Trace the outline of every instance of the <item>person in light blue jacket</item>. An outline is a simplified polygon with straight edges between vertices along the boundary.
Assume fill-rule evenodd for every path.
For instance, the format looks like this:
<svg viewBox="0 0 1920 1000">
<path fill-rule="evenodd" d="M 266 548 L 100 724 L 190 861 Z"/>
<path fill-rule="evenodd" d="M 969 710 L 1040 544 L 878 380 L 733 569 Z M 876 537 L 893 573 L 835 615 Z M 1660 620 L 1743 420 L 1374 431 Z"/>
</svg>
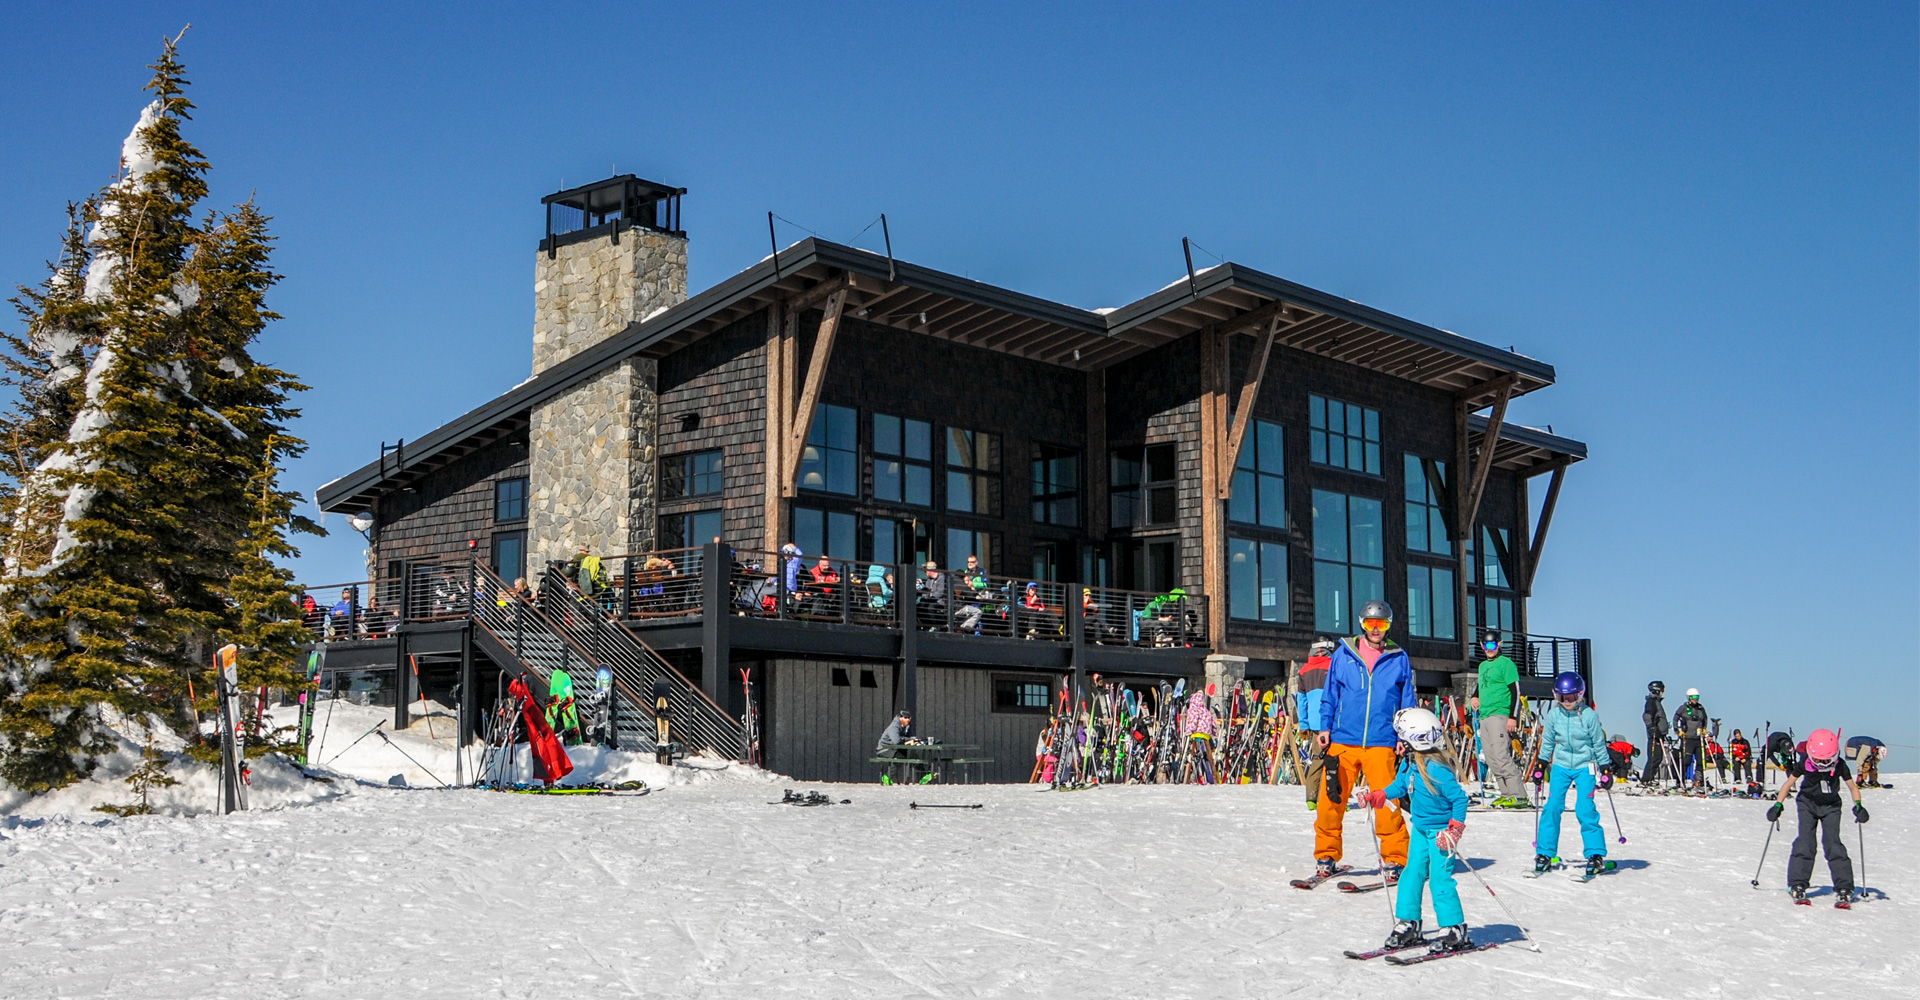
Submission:
<svg viewBox="0 0 1920 1000">
<path fill-rule="evenodd" d="M 1561 817 L 1568 785 L 1575 787 L 1575 812 L 1581 828 L 1583 850 L 1589 878 L 1607 869 L 1606 842 L 1594 796 L 1600 777 L 1609 761 L 1608 741 L 1596 712 L 1584 703 L 1585 683 L 1579 673 L 1561 672 L 1554 681 L 1555 706 L 1547 711 L 1539 756 L 1552 767 L 1548 794 L 1542 802 L 1536 840 L 1535 874 L 1548 870 L 1558 852 Z"/>
<path fill-rule="evenodd" d="M 1409 751 L 1390 785 L 1366 794 L 1366 804 L 1378 808 L 1390 801 L 1409 797 L 1408 822 L 1412 832 L 1408 864 L 1398 883 L 1394 927 L 1383 947 L 1399 951 L 1422 944 L 1422 888 L 1430 889 L 1437 922 L 1444 931 L 1429 947 L 1434 954 L 1473 948 L 1453 874 L 1455 852 L 1463 834 L 1468 798 L 1453 772 L 1453 760 L 1444 745 L 1445 730 L 1430 710 L 1416 707 L 1395 712 L 1393 729 Z"/>
</svg>

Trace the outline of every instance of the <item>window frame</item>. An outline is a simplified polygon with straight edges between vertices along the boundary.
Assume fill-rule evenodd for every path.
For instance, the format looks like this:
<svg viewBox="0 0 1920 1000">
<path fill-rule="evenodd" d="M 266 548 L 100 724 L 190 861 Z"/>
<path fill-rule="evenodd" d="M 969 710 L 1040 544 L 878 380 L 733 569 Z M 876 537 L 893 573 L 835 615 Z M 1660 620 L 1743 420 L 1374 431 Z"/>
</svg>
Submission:
<svg viewBox="0 0 1920 1000">
<path fill-rule="evenodd" d="M 1255 419 L 1242 441 L 1241 450 L 1232 473 L 1232 496 L 1229 502 L 1228 521 L 1233 524 L 1283 530 L 1288 529 L 1288 509 L 1286 485 L 1284 425 L 1277 422 Z M 1272 443 L 1279 453 L 1273 457 L 1277 468 L 1270 471 L 1262 460 L 1267 457 L 1266 444 Z M 1273 521 L 1267 520 L 1269 496 L 1277 496 L 1277 513 Z M 1238 516 L 1244 502 L 1252 519 Z"/>
<path fill-rule="evenodd" d="M 660 461 L 660 502 L 670 502 L 725 495 L 725 448 L 709 448 L 664 457 Z M 711 467 L 703 470 L 696 468 L 701 460 L 710 458 L 715 460 Z M 695 489 L 696 481 L 706 481 L 712 489 Z"/>
<path fill-rule="evenodd" d="M 655 544 L 657 549 L 694 548 L 704 545 L 714 536 L 725 537 L 725 508 L 689 508 L 660 514 L 656 518 L 656 533 Z M 697 537 L 706 533 L 696 531 L 694 519 L 711 516 L 717 519 L 717 526 L 713 534 L 706 537 Z M 677 524 L 678 530 L 673 532 L 668 531 L 669 523 Z M 669 534 L 673 536 L 669 543 Z"/>
<path fill-rule="evenodd" d="M 1313 508 L 1314 626 L 1317 631 L 1345 635 L 1354 634 L 1354 608 L 1368 600 L 1386 597 L 1385 525 L 1384 520 L 1385 502 L 1377 498 L 1315 487 L 1312 500 Z M 1353 509 L 1355 501 L 1373 505 L 1376 515 L 1375 530 L 1378 536 L 1372 551 L 1379 563 L 1364 563 L 1356 560 L 1357 538 Z M 1335 557 L 1322 530 L 1322 496 L 1340 497 L 1341 525 L 1340 554 Z M 1337 567 L 1342 585 L 1338 589 L 1346 597 L 1346 609 L 1335 612 L 1341 620 L 1332 622 L 1323 609 L 1323 582 L 1330 580 Z M 1356 581 L 1360 578 L 1356 571 L 1365 572 L 1370 585 L 1364 595 Z"/>
<path fill-rule="evenodd" d="M 1109 456 L 1109 528 L 1116 531 L 1151 530 L 1177 525 L 1179 517 L 1178 484 L 1178 442 L 1152 442 L 1111 448 Z M 1170 478 L 1152 479 L 1153 464 L 1150 453 L 1168 455 Z M 1163 520 L 1154 519 L 1156 499 L 1167 496 L 1170 516 Z M 1136 469 L 1139 478 L 1130 483 L 1123 481 L 1127 468 Z M 1130 514 L 1122 515 L 1123 505 Z"/>
<path fill-rule="evenodd" d="M 1004 498 L 1003 477 L 1004 461 L 1002 436 L 997 433 L 947 425 L 942 428 L 944 485 L 943 509 L 950 512 L 988 517 L 1002 517 Z M 966 464 L 966 459 L 955 462 L 957 435 L 964 435 L 976 463 L 980 461 L 983 451 L 986 464 Z M 967 483 L 968 506 L 955 506 L 955 484 L 961 480 Z M 984 493 L 986 501 L 985 510 L 979 501 Z"/>
<path fill-rule="evenodd" d="M 1384 454 L 1381 444 L 1381 418 L 1379 410 L 1348 401 L 1314 393 L 1309 395 L 1309 459 L 1311 464 L 1367 476 L 1382 477 L 1384 468 Z M 1362 425 L 1358 437 L 1348 432 L 1347 426 L 1354 411 L 1358 411 Z M 1340 430 L 1333 429 L 1329 408 L 1337 403 L 1341 408 Z M 1331 444 L 1337 434 L 1342 444 L 1341 462 L 1333 462 Z M 1348 463 L 1355 442 L 1360 443 L 1361 465 L 1357 468 Z"/>
<path fill-rule="evenodd" d="M 871 495 L 875 501 L 930 509 L 936 507 L 933 442 L 939 437 L 934 423 L 875 411 L 871 413 L 868 422 L 872 442 L 870 459 Z M 884 462 L 898 465 L 899 497 L 886 496 L 881 493 L 881 467 Z M 900 443 L 898 451 L 883 451 L 880 423 L 883 419 L 898 423 Z M 923 457 L 914 457 L 909 440 L 909 424 L 924 427 L 927 432 L 927 454 Z M 925 477 L 926 500 L 922 502 L 912 498 L 909 488 L 913 470 L 923 470 Z"/>
<path fill-rule="evenodd" d="M 1046 715 L 1051 712 L 1054 696 L 1054 678 L 1048 675 L 1027 674 L 992 673 L 989 682 L 989 715 Z M 1025 704 L 1003 704 L 1001 696 L 1004 685 L 1010 686 L 1017 700 L 1021 688 L 1042 687 L 1045 691 L 1038 706 Z"/>
<path fill-rule="evenodd" d="M 859 498 L 861 492 L 859 408 L 826 403 L 817 403 L 796 471 L 794 488 L 808 493 Z M 830 443 L 836 412 L 848 413 L 852 434 L 849 446 L 844 447 Z M 845 473 L 851 478 L 846 490 L 834 488 L 832 484 L 837 455 L 847 455 Z M 810 467 L 819 469 L 821 485 L 815 486 L 805 485 Z M 808 452 L 817 450 L 819 454 L 813 458 L 808 458 Z"/>
<path fill-rule="evenodd" d="M 1291 576 L 1290 569 L 1291 547 L 1287 542 L 1230 534 L 1227 541 L 1227 585 L 1229 618 L 1234 621 L 1271 625 L 1291 625 Z M 1250 547 L 1253 558 L 1253 579 L 1255 587 L 1254 613 L 1251 617 L 1240 613 L 1242 591 L 1235 583 L 1238 554 L 1235 546 Z M 1278 563 L 1278 617 L 1267 617 L 1265 598 L 1271 570 L 1270 558 Z"/>
<path fill-rule="evenodd" d="M 523 528 L 496 532 L 491 535 L 489 550 L 489 564 L 495 574 L 507 583 L 512 584 L 516 579 L 526 577 L 527 555 L 527 530 Z M 516 541 L 519 547 L 519 563 L 518 570 L 511 574 L 503 572 L 500 563 L 500 549 L 502 541 Z"/>
<path fill-rule="evenodd" d="M 529 476 L 501 478 L 494 481 L 493 520 L 496 524 L 516 523 L 528 520 L 530 503 L 530 487 Z M 501 512 L 503 504 L 508 502 L 502 495 L 511 486 L 518 486 L 518 515 L 503 516 Z"/>
<path fill-rule="evenodd" d="M 1034 441 L 1031 445 L 1031 470 L 1032 475 L 1030 505 L 1033 523 L 1072 528 L 1081 527 L 1081 499 L 1085 468 L 1084 455 L 1080 449 Z M 1052 478 L 1053 463 L 1064 459 L 1070 460 L 1073 480 L 1071 488 L 1063 489 Z M 1069 514 L 1065 521 L 1053 516 L 1057 505 L 1068 505 Z"/>
</svg>

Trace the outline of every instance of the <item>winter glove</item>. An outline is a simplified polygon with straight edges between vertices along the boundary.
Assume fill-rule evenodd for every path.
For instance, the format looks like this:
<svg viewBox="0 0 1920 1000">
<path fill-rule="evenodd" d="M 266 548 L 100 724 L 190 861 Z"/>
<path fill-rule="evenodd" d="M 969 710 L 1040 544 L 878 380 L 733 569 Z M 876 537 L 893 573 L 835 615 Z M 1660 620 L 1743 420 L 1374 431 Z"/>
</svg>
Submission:
<svg viewBox="0 0 1920 1000">
<path fill-rule="evenodd" d="M 1614 782 L 1614 777 L 1611 771 L 1603 770 L 1598 773 L 1597 784 L 1601 790 L 1608 790 Z"/>
<path fill-rule="evenodd" d="M 1450 820 L 1446 829 L 1438 833 L 1435 838 L 1435 844 L 1445 851 L 1454 851 L 1464 833 L 1464 824 L 1456 820 Z"/>
<path fill-rule="evenodd" d="M 1769 809 L 1766 814 L 1768 822 L 1777 822 L 1780 818 L 1784 810 L 1784 804 L 1776 801 Z"/>
<path fill-rule="evenodd" d="M 1869 819 L 1869 815 L 1862 802 L 1855 801 L 1852 811 L 1857 823 L 1866 823 Z"/>
<path fill-rule="evenodd" d="M 1387 800 L 1385 790 L 1372 790 L 1358 794 L 1359 799 L 1372 809 L 1379 809 L 1384 807 Z"/>
</svg>

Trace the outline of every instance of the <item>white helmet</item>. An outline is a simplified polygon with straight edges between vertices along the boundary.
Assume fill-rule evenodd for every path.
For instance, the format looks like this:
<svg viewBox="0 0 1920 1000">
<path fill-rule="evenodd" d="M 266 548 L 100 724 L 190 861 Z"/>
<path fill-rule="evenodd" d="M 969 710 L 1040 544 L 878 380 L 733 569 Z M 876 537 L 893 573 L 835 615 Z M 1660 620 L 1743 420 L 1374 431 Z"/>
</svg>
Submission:
<svg viewBox="0 0 1920 1000">
<path fill-rule="evenodd" d="M 1415 750 L 1425 752 L 1438 749 L 1444 740 L 1444 729 L 1434 713 L 1424 708 L 1415 707 L 1400 710 L 1394 714 L 1392 725 L 1397 736 Z"/>
<path fill-rule="evenodd" d="M 1688 698 L 1698 697 L 1700 693 L 1697 688 L 1689 688 L 1686 693 Z"/>
</svg>

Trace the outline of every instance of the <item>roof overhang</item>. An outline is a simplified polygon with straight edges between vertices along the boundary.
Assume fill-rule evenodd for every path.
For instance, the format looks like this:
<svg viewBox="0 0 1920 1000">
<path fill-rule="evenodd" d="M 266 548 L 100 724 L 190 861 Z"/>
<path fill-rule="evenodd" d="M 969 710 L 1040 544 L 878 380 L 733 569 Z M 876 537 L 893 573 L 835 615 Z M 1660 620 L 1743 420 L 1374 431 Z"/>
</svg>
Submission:
<svg viewBox="0 0 1920 1000">
<path fill-rule="evenodd" d="M 380 494 L 403 487 L 481 447 L 525 430 L 533 408 L 598 375 L 605 368 L 634 355 L 663 357 L 778 303 L 788 310 L 822 308 L 830 292 L 846 290 L 843 314 L 863 322 L 1080 370 L 1097 371 L 1209 327 L 1229 333 L 1256 333 L 1277 314 L 1281 319 L 1275 342 L 1471 397 L 1472 406 L 1485 406 L 1494 387 L 1512 379 L 1514 396 L 1549 385 L 1555 380 L 1552 366 L 1234 264 L 1218 265 L 1110 313 L 1081 309 L 825 240 L 807 238 L 657 315 L 634 324 L 405 446 L 401 454 L 362 467 L 318 489 L 316 500 L 325 511 L 369 511 Z"/>
<path fill-rule="evenodd" d="M 1516 472 L 1526 477 L 1532 477 L 1566 467 L 1587 457 L 1587 447 L 1584 443 L 1555 435 L 1543 429 L 1503 422 L 1499 442 L 1494 453 L 1493 462 L 1494 467 Z M 1469 446 L 1477 449 L 1484 438 L 1489 421 L 1487 416 L 1473 414 L 1468 417 Z"/>
</svg>

